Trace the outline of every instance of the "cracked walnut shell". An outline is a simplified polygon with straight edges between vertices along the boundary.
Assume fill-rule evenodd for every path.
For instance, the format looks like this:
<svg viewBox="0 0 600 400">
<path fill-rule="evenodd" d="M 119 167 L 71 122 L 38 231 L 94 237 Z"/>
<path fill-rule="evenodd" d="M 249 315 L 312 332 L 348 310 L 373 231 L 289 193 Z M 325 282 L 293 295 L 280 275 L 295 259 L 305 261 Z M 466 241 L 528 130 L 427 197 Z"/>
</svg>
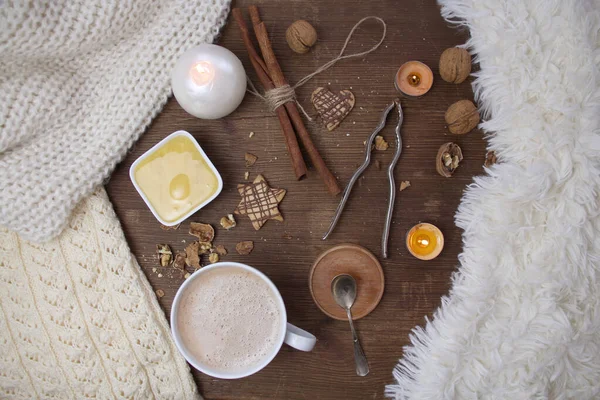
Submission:
<svg viewBox="0 0 600 400">
<path fill-rule="evenodd" d="M 190 225 L 189 234 L 197 237 L 200 242 L 204 242 L 209 243 L 213 241 L 215 233 L 213 227 L 209 224 L 205 224 L 201 223 L 191 222 Z"/>
<path fill-rule="evenodd" d="M 458 145 L 452 142 L 448 142 L 440 147 L 437 154 L 436 163 L 436 169 L 439 174 L 444 177 L 450 177 L 455 171 L 463 159 L 462 151 Z"/>
<path fill-rule="evenodd" d="M 193 242 L 188 245 L 185 249 L 186 257 L 186 264 L 190 267 L 194 268 L 196 270 L 201 268 L 200 262 L 199 247 L 200 246 L 199 242 Z"/>
<path fill-rule="evenodd" d="M 461 100 L 456 102 L 449 107 L 445 114 L 445 118 L 449 131 L 454 134 L 466 134 L 475 128 L 480 121 L 480 115 L 474 103 L 469 100 Z"/>
</svg>

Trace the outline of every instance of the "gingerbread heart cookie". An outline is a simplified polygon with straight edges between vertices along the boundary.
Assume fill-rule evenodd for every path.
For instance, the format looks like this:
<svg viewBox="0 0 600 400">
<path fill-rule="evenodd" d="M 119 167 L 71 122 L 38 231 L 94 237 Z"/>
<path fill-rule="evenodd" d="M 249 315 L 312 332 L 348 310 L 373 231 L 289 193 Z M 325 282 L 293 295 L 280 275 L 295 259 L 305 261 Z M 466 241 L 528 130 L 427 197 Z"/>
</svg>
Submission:
<svg viewBox="0 0 600 400">
<path fill-rule="evenodd" d="M 326 88 L 322 87 L 319 87 L 314 90 L 311 96 L 311 101 L 326 128 L 331 131 L 338 127 L 343 120 L 349 113 L 355 105 L 355 98 L 352 92 L 348 90 L 342 90 L 337 94 L 332 92 Z"/>
</svg>

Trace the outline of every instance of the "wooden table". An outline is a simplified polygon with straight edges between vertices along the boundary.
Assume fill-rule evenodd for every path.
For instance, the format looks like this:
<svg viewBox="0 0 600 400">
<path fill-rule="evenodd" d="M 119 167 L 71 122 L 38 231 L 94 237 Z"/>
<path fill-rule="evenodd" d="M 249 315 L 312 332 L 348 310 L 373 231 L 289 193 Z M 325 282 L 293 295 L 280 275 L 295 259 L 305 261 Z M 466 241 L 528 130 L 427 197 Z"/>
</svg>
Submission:
<svg viewBox="0 0 600 400">
<path fill-rule="evenodd" d="M 395 115 L 382 133 L 392 146 L 386 151 L 373 152 L 383 169 L 377 170 L 374 161 L 356 185 L 338 226 L 330 240 L 321 241 L 340 198 L 329 196 L 315 171 L 310 171 L 307 179 L 295 182 L 277 119 L 258 99 L 248 94 L 239 109 L 229 116 L 215 121 L 198 120 L 185 113 L 172 98 L 117 169 L 106 186 L 132 250 L 154 288 L 166 292 L 159 301 L 167 314 L 182 279 L 170 270 L 156 269 L 155 244 L 167 243 L 180 252 L 192 238 L 187 232 L 190 220 L 210 223 L 217 228 L 216 244 L 223 244 L 231 253 L 222 259 L 247 263 L 266 273 L 280 289 L 288 310 L 289 321 L 315 334 L 319 341 L 312 354 L 295 351 L 285 345 L 270 366 L 251 377 L 234 381 L 214 379 L 194 371 L 194 377 L 206 399 L 383 399 L 384 384 L 393 382 L 392 371 L 409 340 L 407 335 L 440 305 L 440 298 L 447 293 L 461 247 L 461 232 L 452 222 L 461 196 L 473 175 L 481 174 L 486 145 L 479 130 L 460 137 L 448 134 L 443 116 L 450 103 L 473 96 L 469 82 L 458 85 L 443 82 L 438 73 L 438 59 L 445 48 L 465 42 L 467 34 L 451 28 L 441 17 L 435 1 L 310 1 L 259 1 L 260 10 L 270 32 L 274 49 L 290 83 L 296 81 L 336 55 L 353 25 L 364 16 L 375 15 L 384 18 L 388 25 L 388 36 L 380 49 L 364 58 L 342 61 L 298 90 L 298 99 L 313 114 L 309 96 L 316 86 L 330 86 L 332 90 L 351 89 L 356 96 L 356 107 L 338 129 L 330 133 L 318 123 L 306 123 L 312 137 L 331 170 L 343 187 L 363 158 L 363 142 L 379 120 L 382 109 L 397 96 L 393 83 L 395 72 L 405 60 L 423 60 L 436 74 L 432 90 L 422 98 L 402 98 L 405 120 L 402 129 L 404 150 L 396 171 L 396 181 L 409 180 L 412 186 L 397 195 L 388 261 L 381 259 L 380 240 L 386 211 L 388 186 L 385 168 L 393 156 Z M 219 170 L 225 183 L 223 192 L 214 202 L 193 216 L 176 231 L 163 231 L 129 181 L 128 170 L 133 160 L 165 136 L 181 128 L 193 134 Z M 387 286 L 379 307 L 356 324 L 372 371 L 366 378 L 356 377 L 349 324 L 326 317 L 313 303 L 307 283 L 309 270 L 316 256 L 333 245 L 345 242 L 359 243 L 372 251 L 382 261 Z M 227 232 L 219 226 L 219 218 L 233 211 L 240 199 L 235 186 L 244 180 L 244 172 L 249 170 L 251 178 L 262 172 L 271 185 L 289 190 L 281 206 L 285 222 L 270 221 L 259 231 L 254 231 L 247 219 L 240 216 L 237 227 Z M 409 255 L 403 243 L 408 229 L 421 220 L 439 225 L 447 240 L 443 253 L 433 261 L 420 261 Z M 318 43 L 307 55 L 294 54 L 288 47 L 283 36 L 288 25 L 301 17 L 312 22 L 319 33 Z M 448 180 L 435 172 L 435 156 L 441 144 L 453 140 L 463 148 L 464 160 L 456 174 Z M 252 78 L 256 81 L 236 25 L 230 19 L 218 43 L 233 51 L 243 62 Z M 349 50 L 363 50 L 373 44 L 380 35 L 380 26 L 369 22 L 358 31 Z M 234 255 L 236 242 L 253 239 L 256 248 L 249 256 Z M 245 168 L 244 152 L 256 154 L 259 160 L 252 168 Z M 244 7 L 252 2 L 239 0 L 235 6 Z"/>
</svg>

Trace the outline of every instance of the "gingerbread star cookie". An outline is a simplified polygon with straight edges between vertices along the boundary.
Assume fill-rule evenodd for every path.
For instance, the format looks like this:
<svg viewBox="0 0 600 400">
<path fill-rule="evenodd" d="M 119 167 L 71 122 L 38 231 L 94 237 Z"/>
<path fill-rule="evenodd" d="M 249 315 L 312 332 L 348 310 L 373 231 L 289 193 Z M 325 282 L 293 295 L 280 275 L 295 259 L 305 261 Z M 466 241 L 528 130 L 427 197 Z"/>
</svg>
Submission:
<svg viewBox="0 0 600 400">
<path fill-rule="evenodd" d="M 270 188 L 265 179 L 262 175 L 258 175 L 251 184 L 238 184 L 238 191 L 241 195 L 242 199 L 234 212 L 235 214 L 248 215 L 255 230 L 259 230 L 267 220 L 272 219 L 279 221 L 283 221 L 283 217 L 278 209 L 278 205 L 283 199 L 286 193 L 285 189 Z"/>
</svg>

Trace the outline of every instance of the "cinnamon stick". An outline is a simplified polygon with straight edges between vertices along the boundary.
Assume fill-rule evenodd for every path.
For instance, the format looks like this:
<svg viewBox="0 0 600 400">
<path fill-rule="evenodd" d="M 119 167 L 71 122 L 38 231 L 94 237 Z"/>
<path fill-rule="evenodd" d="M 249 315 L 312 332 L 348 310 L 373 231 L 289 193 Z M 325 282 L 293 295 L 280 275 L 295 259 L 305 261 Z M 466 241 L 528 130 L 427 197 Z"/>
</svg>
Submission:
<svg viewBox="0 0 600 400">
<path fill-rule="evenodd" d="M 296 105 L 292 100 L 284 104 L 287 111 L 296 131 L 310 158 L 312 163 L 326 185 L 329 192 L 333 195 L 338 195 L 341 191 L 336 179 L 324 162 L 306 129 Z M 256 6 L 250 6 L 249 11 L 258 43 L 270 77 L 275 87 L 280 87 L 288 84 L 287 83 L 280 66 L 274 54 L 265 24 L 260 20 L 260 15 Z"/>
<path fill-rule="evenodd" d="M 290 157 L 296 179 L 299 180 L 306 176 L 307 170 L 302 154 L 289 117 L 284 107 L 280 106 L 275 111 L 279 121 L 285 141 L 287 150 Z M 247 26 L 244 20 L 240 9 L 234 7 L 232 14 L 238 25 L 242 33 L 242 38 L 249 56 L 250 60 L 265 91 L 275 88 L 268 74 L 266 65 L 258 54 L 251 40 Z"/>
</svg>

